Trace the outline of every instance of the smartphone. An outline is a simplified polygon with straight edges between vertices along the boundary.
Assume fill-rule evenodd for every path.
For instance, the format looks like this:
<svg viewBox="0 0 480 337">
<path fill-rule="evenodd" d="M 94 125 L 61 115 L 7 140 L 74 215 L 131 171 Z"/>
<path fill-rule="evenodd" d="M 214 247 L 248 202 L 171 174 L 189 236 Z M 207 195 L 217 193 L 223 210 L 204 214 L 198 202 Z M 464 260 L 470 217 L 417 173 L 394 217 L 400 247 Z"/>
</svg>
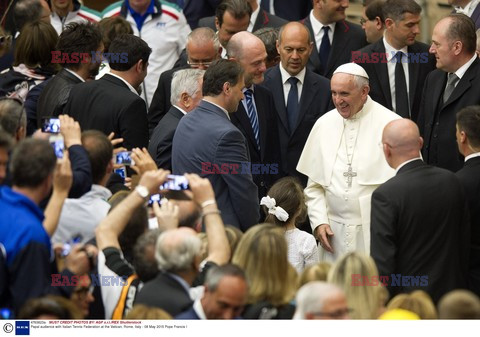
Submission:
<svg viewBox="0 0 480 337">
<path fill-rule="evenodd" d="M 159 204 L 160 204 L 162 197 L 160 194 L 154 194 L 153 196 L 152 194 L 148 202 L 148 207 L 153 207 L 153 203 L 155 203 L 155 202 Z"/>
<path fill-rule="evenodd" d="M 47 117 L 42 119 L 42 132 L 47 133 L 59 133 L 60 131 L 60 120 L 57 118 L 56 118 Z"/>
<path fill-rule="evenodd" d="M 66 257 L 65 256 L 69 255 L 70 252 L 74 245 L 75 245 L 81 242 L 82 241 L 82 237 L 80 234 L 76 236 L 64 243 L 62 250 L 62 256 Z"/>
<path fill-rule="evenodd" d="M 133 165 L 134 165 L 134 161 L 131 158 L 131 151 L 122 151 L 124 152 L 120 152 L 114 155 L 115 159 L 115 164 L 120 164 L 128 166 Z"/>
<path fill-rule="evenodd" d="M 127 177 L 126 173 L 126 169 L 125 166 L 118 168 L 113 171 L 118 174 L 122 179 L 122 183 L 126 182 L 125 181 L 126 175 Z"/>
<path fill-rule="evenodd" d="M 49 137 L 49 142 L 53 148 L 56 156 L 58 159 L 62 159 L 64 155 L 64 141 L 63 136 L 59 135 L 53 135 Z"/>
<path fill-rule="evenodd" d="M 189 186 L 188 181 L 185 176 L 177 175 L 169 175 L 167 176 L 167 180 L 161 187 L 160 185 L 160 190 L 181 191 L 189 189 Z"/>
</svg>

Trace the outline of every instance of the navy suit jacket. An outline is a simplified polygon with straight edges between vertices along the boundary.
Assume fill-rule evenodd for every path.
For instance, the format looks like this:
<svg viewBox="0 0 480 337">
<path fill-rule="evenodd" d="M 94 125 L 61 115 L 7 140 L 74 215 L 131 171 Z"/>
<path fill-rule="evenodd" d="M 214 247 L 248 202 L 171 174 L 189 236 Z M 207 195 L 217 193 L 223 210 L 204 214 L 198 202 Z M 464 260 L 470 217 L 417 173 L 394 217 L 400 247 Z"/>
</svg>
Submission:
<svg viewBox="0 0 480 337">
<path fill-rule="evenodd" d="M 102 131 L 107 135 L 114 131 L 116 138 L 124 138 L 123 146 L 128 149 L 148 147 L 148 126 L 146 106 L 145 101 L 139 96 L 131 91 L 123 81 L 109 74 L 106 74 L 98 80 L 78 84 L 72 87 L 64 112 L 72 117 L 79 122 L 82 130 L 94 129 Z"/>
<path fill-rule="evenodd" d="M 166 115 L 162 119 L 154 130 L 149 145 L 148 150 L 158 167 L 167 170 L 172 170 L 171 158 L 172 156 L 172 143 L 175 131 L 181 118 L 185 115 L 176 107 L 172 106 Z"/>
<path fill-rule="evenodd" d="M 312 0 L 294 0 L 296 1 L 288 0 L 274 0 L 274 5 L 275 15 L 276 15 L 288 21 L 298 21 L 306 17 L 309 13 L 312 8 Z"/>
<path fill-rule="evenodd" d="M 192 306 L 191 308 L 174 317 L 175 319 L 184 320 L 200 320 L 200 318 Z"/>
<path fill-rule="evenodd" d="M 253 181 L 250 172 L 241 172 L 242 164 L 250 161 L 245 138 L 239 130 L 229 120 L 226 113 L 216 106 L 206 101 L 202 100 L 197 108 L 182 118 L 178 125 L 173 139 L 172 156 L 173 174 L 196 173 L 208 178 L 213 186 L 216 198 L 224 223 L 232 225 L 245 231 L 259 221 L 259 204 L 256 186 Z"/>
<path fill-rule="evenodd" d="M 409 99 L 411 116 L 410 119 L 417 122 L 419 111 L 423 88 L 427 75 L 436 68 L 436 64 L 435 57 L 429 53 L 429 46 L 420 42 L 416 42 L 408 48 L 408 53 L 415 55 L 422 55 L 419 59 L 408 63 L 409 77 Z M 362 62 L 362 54 L 382 54 L 386 53 L 383 38 L 374 43 L 365 47 L 359 51 L 360 58 L 358 64 L 363 67 L 369 76 L 370 92 L 369 94 L 374 101 L 393 111 L 391 94 L 389 85 L 390 81 L 388 72 L 387 63 L 383 63 L 381 57 L 378 62 Z M 407 111 L 403 112 L 399 111 L 398 114 L 405 118 L 409 118 Z M 355 63 L 355 57 L 351 60 Z"/>
<path fill-rule="evenodd" d="M 459 81 L 447 102 L 443 103 L 443 95 L 447 81 L 447 73 L 439 69 L 434 70 L 427 76 L 424 87 L 420 110 L 419 118 L 417 122 L 425 142 L 422 153 L 426 163 L 436 166 L 442 167 L 455 172 L 462 168 L 464 159 L 458 150 L 458 146 L 456 140 L 456 113 L 461 109 L 468 106 L 480 104 L 480 61 L 477 57 Z"/>
<path fill-rule="evenodd" d="M 277 28 L 282 26 L 289 22 L 277 16 L 273 15 L 269 13 L 264 10 L 260 9 L 259 13 L 255 22 L 252 32 L 254 32 L 259 29 L 268 27 Z M 211 28 L 216 32 L 215 20 L 215 16 L 211 16 L 200 19 L 199 23 L 199 27 L 207 27 Z"/>
<path fill-rule="evenodd" d="M 377 265 L 380 275 L 386 275 L 390 277 L 389 283 L 393 281 L 392 274 L 400 274 L 404 277 L 420 277 L 419 283 L 415 284 L 404 282 L 394 286 L 390 283 L 389 290 L 392 296 L 419 288 L 430 294 L 436 303 L 442 295 L 452 290 L 465 287 L 466 283 L 470 237 L 470 229 L 467 205 L 462 186 L 453 173 L 443 169 L 427 165 L 419 159 L 404 165 L 395 176 L 376 189 L 372 195 L 371 220 L 371 254 Z"/>
<path fill-rule="evenodd" d="M 333 73 L 340 65 L 351 62 L 352 52 L 360 49 L 368 45 L 364 31 L 359 25 L 346 21 L 341 21 L 336 23 L 329 56 L 327 64 L 322 74 L 320 67 L 321 63 L 320 64 L 319 52 L 316 44 L 314 41 L 314 47 L 309 59 L 307 66 L 309 69 L 320 75 L 322 75 L 330 79 L 332 77 Z M 309 15 L 303 22 L 310 32 L 313 42 L 315 37 Z"/>
<path fill-rule="evenodd" d="M 455 174 L 457 176 L 464 188 L 469 206 L 471 223 L 471 238 L 469 272 L 469 289 L 473 291 L 480 296 L 480 157 L 475 157 L 466 161 L 464 167 Z"/>
<path fill-rule="evenodd" d="M 477 30 L 480 29 L 480 4 L 477 4 L 477 5 L 471 16 L 471 18 L 474 22 L 475 23 L 475 27 Z"/>
<path fill-rule="evenodd" d="M 281 163 L 281 153 L 279 145 L 279 138 L 277 124 L 278 124 L 276 111 L 272 93 L 267 88 L 255 85 L 253 95 L 257 111 L 259 125 L 260 147 L 259 151 L 251 124 L 243 103 L 241 101 L 235 113 L 230 114 L 231 121 L 243 134 L 248 144 L 248 148 L 252 165 L 262 164 L 260 171 L 252 170 L 253 180 L 257 186 L 259 194 L 259 198 L 265 196 L 269 188 L 282 176 Z"/>
<path fill-rule="evenodd" d="M 221 0 L 185 0 L 185 4 L 183 10 L 183 12 L 192 30 L 198 27 L 198 22 L 201 18 L 213 15 L 215 14 L 216 7 L 220 4 Z"/>
<path fill-rule="evenodd" d="M 301 96 L 299 102 L 299 109 L 296 127 L 290 133 L 281 75 L 279 65 L 269 69 L 265 75 L 265 80 L 262 85 L 266 87 L 272 92 L 277 114 L 278 126 L 282 163 L 282 167 L 286 175 L 296 176 L 300 179 L 302 184 L 306 187 L 307 177 L 299 173 L 296 169 L 297 164 L 307 139 L 311 130 L 317 119 L 325 113 L 333 108 L 331 98 L 330 81 L 324 77 L 316 74 L 307 69 L 305 77 Z"/>
</svg>

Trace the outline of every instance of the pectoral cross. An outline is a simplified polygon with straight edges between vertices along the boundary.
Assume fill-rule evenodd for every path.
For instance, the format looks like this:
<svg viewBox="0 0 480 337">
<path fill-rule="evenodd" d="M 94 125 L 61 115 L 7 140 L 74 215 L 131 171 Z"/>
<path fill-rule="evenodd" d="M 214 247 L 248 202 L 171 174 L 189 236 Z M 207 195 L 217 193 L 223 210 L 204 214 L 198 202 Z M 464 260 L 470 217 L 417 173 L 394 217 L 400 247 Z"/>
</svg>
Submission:
<svg viewBox="0 0 480 337">
<path fill-rule="evenodd" d="M 357 176 L 357 173 L 355 172 L 353 172 L 353 170 L 350 163 L 349 165 L 348 163 L 348 170 L 342 174 L 344 175 L 342 176 L 346 177 L 346 181 L 348 185 L 348 188 L 351 188 L 352 186 L 352 179 Z"/>
</svg>

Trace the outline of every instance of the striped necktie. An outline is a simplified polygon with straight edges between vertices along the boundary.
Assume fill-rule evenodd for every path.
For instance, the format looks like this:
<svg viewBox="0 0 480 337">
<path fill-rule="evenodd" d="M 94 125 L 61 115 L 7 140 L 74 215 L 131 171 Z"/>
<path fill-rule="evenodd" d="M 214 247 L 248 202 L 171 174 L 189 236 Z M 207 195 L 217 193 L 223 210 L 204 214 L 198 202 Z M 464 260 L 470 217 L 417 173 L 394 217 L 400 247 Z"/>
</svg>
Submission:
<svg viewBox="0 0 480 337">
<path fill-rule="evenodd" d="M 258 149 L 260 149 L 259 130 L 259 126 L 257 113 L 253 100 L 253 93 L 251 89 L 247 89 L 246 91 L 245 89 L 244 95 L 246 100 L 247 110 L 247 114 L 249 118 L 255 138 L 257 145 Z"/>
</svg>

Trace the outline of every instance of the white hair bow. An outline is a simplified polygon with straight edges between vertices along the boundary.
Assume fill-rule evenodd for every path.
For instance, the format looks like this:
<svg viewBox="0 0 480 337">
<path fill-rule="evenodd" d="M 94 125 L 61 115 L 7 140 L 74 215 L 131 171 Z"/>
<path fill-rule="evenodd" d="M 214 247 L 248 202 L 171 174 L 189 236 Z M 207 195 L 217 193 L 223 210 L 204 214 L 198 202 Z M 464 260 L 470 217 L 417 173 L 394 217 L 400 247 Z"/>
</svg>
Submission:
<svg viewBox="0 0 480 337">
<path fill-rule="evenodd" d="M 280 206 L 276 206 L 276 202 L 275 199 L 268 196 L 261 198 L 260 206 L 261 205 L 265 205 L 268 209 L 268 213 L 271 214 L 275 215 L 276 218 L 281 221 L 287 221 L 289 217 L 288 213 L 281 207 Z"/>
</svg>

